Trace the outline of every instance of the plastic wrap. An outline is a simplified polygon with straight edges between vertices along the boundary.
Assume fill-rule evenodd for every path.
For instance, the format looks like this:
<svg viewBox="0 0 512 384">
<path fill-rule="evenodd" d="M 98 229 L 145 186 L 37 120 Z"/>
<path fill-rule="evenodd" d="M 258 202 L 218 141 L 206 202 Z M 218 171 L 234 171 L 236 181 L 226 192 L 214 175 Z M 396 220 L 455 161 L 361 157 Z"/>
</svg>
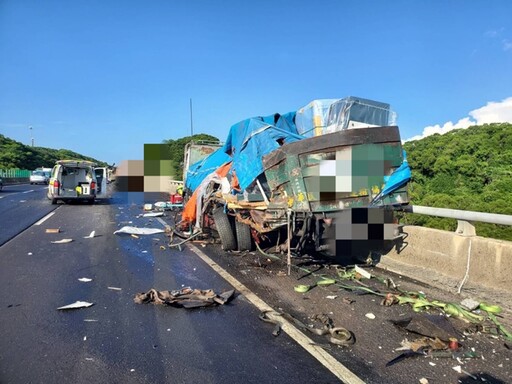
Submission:
<svg viewBox="0 0 512 384">
<path fill-rule="evenodd" d="M 297 112 L 295 121 L 298 133 L 306 137 L 317 136 L 323 134 L 326 127 L 329 111 L 329 107 L 335 102 L 340 99 L 319 99 L 312 101 L 304 107 L 300 108 Z"/>
<path fill-rule="evenodd" d="M 351 96 L 332 103 L 329 109 L 328 117 L 326 127 L 323 133 L 330 133 L 346 129 L 351 129 L 392 125 L 396 125 L 396 114 L 390 108 L 389 104 L 374 101 Z"/>
</svg>

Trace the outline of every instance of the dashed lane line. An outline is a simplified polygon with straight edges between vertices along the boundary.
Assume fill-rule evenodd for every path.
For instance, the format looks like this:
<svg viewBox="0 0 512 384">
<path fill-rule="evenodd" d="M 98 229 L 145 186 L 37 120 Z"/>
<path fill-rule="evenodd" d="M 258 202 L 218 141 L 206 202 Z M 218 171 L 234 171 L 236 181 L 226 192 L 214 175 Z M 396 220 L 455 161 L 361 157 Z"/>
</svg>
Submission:
<svg viewBox="0 0 512 384">
<path fill-rule="evenodd" d="M 344 383 L 351 384 L 364 384 L 364 381 L 361 379 L 322 348 L 314 344 L 313 340 L 308 337 L 298 329 L 290 322 L 284 318 L 279 316 L 273 316 L 271 312 L 266 315 L 271 319 L 279 321 L 282 325 L 282 330 L 288 334 L 293 339 L 302 347 Z M 216 272 L 220 275 L 249 300 L 259 311 L 273 311 L 273 308 L 271 307 L 254 293 L 210 258 L 203 252 L 192 244 L 189 244 L 189 249 L 197 255 Z"/>
<path fill-rule="evenodd" d="M 53 211 L 51 212 L 42 218 L 34 224 L 34 225 L 38 226 L 45 222 L 45 221 L 51 217 L 55 214 L 55 211 Z"/>
</svg>

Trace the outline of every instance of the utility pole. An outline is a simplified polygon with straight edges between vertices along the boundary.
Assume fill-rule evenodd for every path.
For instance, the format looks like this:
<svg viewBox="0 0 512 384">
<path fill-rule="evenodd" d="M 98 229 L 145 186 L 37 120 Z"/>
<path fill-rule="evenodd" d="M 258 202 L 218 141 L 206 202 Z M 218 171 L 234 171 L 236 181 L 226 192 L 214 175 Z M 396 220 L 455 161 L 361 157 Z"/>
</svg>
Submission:
<svg viewBox="0 0 512 384">
<path fill-rule="evenodd" d="M 30 131 L 31 135 L 31 147 L 34 147 L 34 143 L 33 130 L 32 126 L 29 126 Z"/>
<path fill-rule="evenodd" d="M 193 119 L 192 104 L 192 100 L 190 97 L 190 122 L 191 136 L 193 136 Z"/>
</svg>

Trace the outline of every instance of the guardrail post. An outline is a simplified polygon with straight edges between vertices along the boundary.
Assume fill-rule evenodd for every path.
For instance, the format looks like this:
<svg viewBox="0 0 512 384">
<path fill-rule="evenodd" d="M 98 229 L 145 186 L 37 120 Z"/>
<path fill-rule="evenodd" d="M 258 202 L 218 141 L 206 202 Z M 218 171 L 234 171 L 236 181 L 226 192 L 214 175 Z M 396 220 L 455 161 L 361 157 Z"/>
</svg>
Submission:
<svg viewBox="0 0 512 384">
<path fill-rule="evenodd" d="M 457 220 L 458 224 L 456 231 L 456 233 L 460 235 L 460 236 L 467 237 L 476 236 L 476 230 L 474 226 L 469 222 L 464 220 Z"/>
</svg>

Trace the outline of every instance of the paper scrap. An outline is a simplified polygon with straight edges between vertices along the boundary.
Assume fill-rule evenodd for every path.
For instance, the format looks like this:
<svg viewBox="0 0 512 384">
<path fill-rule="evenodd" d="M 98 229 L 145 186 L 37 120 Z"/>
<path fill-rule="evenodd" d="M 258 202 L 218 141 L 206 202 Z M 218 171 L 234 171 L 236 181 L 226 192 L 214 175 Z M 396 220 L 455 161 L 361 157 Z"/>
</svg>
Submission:
<svg viewBox="0 0 512 384">
<path fill-rule="evenodd" d="M 75 301 L 77 302 L 67 305 L 57 308 L 59 310 L 76 309 L 81 308 L 85 308 L 89 307 L 93 305 L 93 303 L 91 303 L 83 301 Z"/>
<path fill-rule="evenodd" d="M 123 289 L 118 287 L 112 287 L 110 286 L 106 288 L 109 288 L 107 289 L 120 291 Z"/>
<path fill-rule="evenodd" d="M 356 265 L 355 267 L 355 271 L 363 277 L 367 279 L 369 279 L 371 278 L 371 274 L 362 268 Z"/>
<path fill-rule="evenodd" d="M 327 299 L 331 299 L 333 300 L 337 298 L 339 296 L 335 295 L 330 295 L 326 296 Z"/>
<path fill-rule="evenodd" d="M 84 277 L 82 278 L 77 279 L 82 282 L 91 282 L 92 280 L 92 279 Z"/>
<path fill-rule="evenodd" d="M 51 241 L 51 243 L 56 244 L 60 244 L 69 243 L 73 241 L 73 239 L 60 239 L 62 240 L 55 241 Z"/>
<path fill-rule="evenodd" d="M 369 313 L 365 314 L 365 318 L 366 317 L 370 319 L 374 319 L 377 317 L 372 313 Z"/>
<path fill-rule="evenodd" d="M 129 226 L 125 226 L 120 229 L 114 232 L 114 234 L 123 234 L 121 233 L 140 235 L 153 235 L 159 233 L 164 233 L 164 229 L 150 228 L 142 228 Z"/>
<path fill-rule="evenodd" d="M 90 234 L 90 235 L 84 237 L 85 239 L 90 238 L 94 238 L 95 236 L 95 231 L 92 231 Z"/>
<path fill-rule="evenodd" d="M 59 233 L 60 231 L 60 229 L 58 228 L 48 228 L 44 231 L 47 233 Z"/>
</svg>

